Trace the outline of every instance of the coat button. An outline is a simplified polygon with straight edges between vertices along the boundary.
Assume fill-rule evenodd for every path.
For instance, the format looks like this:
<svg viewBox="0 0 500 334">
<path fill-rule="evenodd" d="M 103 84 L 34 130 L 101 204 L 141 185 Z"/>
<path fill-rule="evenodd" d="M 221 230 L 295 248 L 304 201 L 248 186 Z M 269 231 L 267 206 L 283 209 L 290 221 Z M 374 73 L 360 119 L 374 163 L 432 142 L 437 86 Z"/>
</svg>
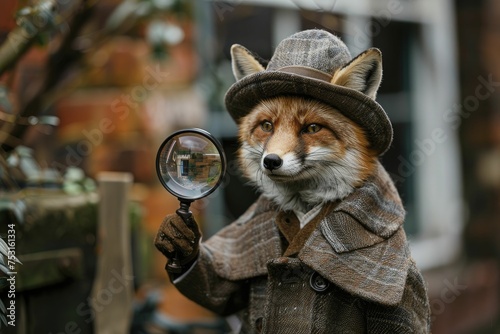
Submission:
<svg viewBox="0 0 500 334">
<path fill-rule="evenodd" d="M 330 282 L 325 279 L 320 275 L 316 272 L 315 272 L 311 275 L 310 280 L 310 285 L 313 290 L 317 292 L 322 292 L 326 291 L 329 287 L 330 286 Z"/>
</svg>

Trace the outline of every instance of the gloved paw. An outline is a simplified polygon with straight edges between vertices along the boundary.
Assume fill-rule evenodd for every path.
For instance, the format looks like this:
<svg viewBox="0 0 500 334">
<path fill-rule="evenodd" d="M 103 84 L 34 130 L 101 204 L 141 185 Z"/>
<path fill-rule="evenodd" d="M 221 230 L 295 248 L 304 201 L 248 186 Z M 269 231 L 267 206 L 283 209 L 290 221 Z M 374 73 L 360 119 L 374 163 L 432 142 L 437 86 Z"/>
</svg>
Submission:
<svg viewBox="0 0 500 334">
<path fill-rule="evenodd" d="M 154 242 L 157 249 L 169 259 L 174 257 L 174 254 L 181 257 L 191 257 L 193 253 L 198 251 L 198 245 L 200 237 L 200 233 L 197 225 L 192 216 L 188 222 L 189 226 L 184 221 L 178 214 L 172 214 L 165 217 L 158 231 Z"/>
</svg>

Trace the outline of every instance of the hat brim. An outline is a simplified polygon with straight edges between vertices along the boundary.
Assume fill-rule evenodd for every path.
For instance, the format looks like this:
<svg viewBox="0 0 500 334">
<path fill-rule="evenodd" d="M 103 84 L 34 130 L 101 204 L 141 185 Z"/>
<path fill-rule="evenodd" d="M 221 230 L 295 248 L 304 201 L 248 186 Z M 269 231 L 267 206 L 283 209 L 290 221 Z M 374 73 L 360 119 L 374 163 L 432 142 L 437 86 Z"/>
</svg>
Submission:
<svg viewBox="0 0 500 334">
<path fill-rule="evenodd" d="M 225 96 L 225 103 L 228 111 L 237 124 L 246 115 L 262 100 L 283 95 L 307 97 L 313 98 L 323 102 L 333 107 L 362 127 L 373 149 L 380 155 L 386 152 L 392 143 L 393 131 L 391 123 L 383 108 L 374 100 L 366 95 L 353 89 L 331 84 L 327 82 L 295 74 L 276 71 L 263 71 L 248 76 L 238 81 L 230 87 Z"/>
</svg>

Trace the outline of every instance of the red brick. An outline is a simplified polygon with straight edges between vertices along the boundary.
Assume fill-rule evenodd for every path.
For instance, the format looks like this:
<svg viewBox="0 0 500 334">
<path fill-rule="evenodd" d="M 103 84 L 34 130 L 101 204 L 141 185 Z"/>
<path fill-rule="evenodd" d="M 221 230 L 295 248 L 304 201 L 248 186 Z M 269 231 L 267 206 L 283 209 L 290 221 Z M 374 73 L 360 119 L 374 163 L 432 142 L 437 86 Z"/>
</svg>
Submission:
<svg viewBox="0 0 500 334">
<path fill-rule="evenodd" d="M 18 4 L 18 0 L 2 0 L 1 8 L 0 12 L 0 35 L 4 33 L 10 32 L 16 25 L 15 20 L 15 14 L 17 10 Z"/>
</svg>

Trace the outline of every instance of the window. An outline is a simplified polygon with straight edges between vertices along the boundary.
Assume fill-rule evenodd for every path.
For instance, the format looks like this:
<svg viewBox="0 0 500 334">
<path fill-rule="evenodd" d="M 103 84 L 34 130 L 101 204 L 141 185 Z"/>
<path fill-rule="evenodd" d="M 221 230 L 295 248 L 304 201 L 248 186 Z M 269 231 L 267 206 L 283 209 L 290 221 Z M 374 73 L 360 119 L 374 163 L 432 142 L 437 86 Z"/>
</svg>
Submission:
<svg viewBox="0 0 500 334">
<path fill-rule="evenodd" d="M 181 159 L 180 164 L 181 176 L 188 176 L 189 174 L 189 160 L 187 159 Z"/>
<path fill-rule="evenodd" d="M 405 228 L 410 238 L 413 255 L 421 268 L 431 268 L 448 262 L 458 255 L 460 244 L 460 234 L 462 228 L 460 166 L 456 133 L 443 119 L 443 114 L 455 104 L 458 96 L 456 74 L 452 0 L 435 2 L 422 0 L 410 1 L 383 0 L 360 2 L 337 2 L 328 8 L 317 8 L 322 3 L 332 3 L 304 0 L 287 1 L 243 1 L 223 2 L 226 6 L 223 15 L 217 9 L 218 0 L 204 5 L 212 8 L 210 23 L 214 28 L 202 30 L 209 35 L 212 30 L 216 36 L 205 36 L 202 40 L 216 40 L 218 47 L 209 67 L 212 76 L 215 71 L 220 89 L 213 101 L 211 122 L 206 126 L 217 136 L 222 137 L 229 162 L 235 160 L 234 153 L 237 146 L 236 127 L 228 114 L 223 111 L 222 97 L 229 86 L 234 80 L 230 71 L 229 48 L 233 43 L 241 44 L 269 60 L 277 43 L 298 30 L 314 28 L 326 29 L 341 36 L 354 56 L 372 46 L 380 48 L 383 54 L 384 78 L 377 99 L 387 112 L 393 124 L 394 132 L 393 147 L 380 159 L 393 178 L 404 202 L 407 213 Z M 228 194 L 241 193 L 244 181 L 236 181 L 235 175 L 231 175 L 231 181 L 224 189 L 229 206 L 221 202 L 219 206 L 231 209 L 221 215 L 235 218 L 249 205 L 240 199 Z M 447 139 L 436 141 L 436 133 Z M 245 201 L 251 202 L 254 198 L 250 196 Z"/>
</svg>

